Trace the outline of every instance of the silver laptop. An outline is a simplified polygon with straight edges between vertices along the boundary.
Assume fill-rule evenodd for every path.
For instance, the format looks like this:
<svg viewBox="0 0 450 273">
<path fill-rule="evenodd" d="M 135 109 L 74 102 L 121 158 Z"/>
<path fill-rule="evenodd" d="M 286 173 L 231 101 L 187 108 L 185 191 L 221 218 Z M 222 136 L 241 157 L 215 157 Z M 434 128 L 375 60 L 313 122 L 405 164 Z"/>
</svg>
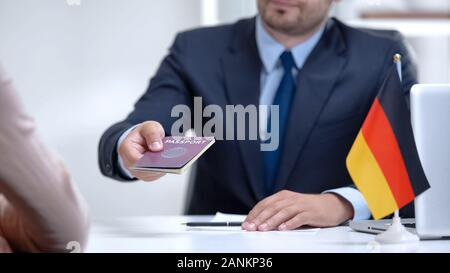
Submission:
<svg viewBox="0 0 450 273">
<path fill-rule="evenodd" d="M 409 230 L 417 234 L 423 239 L 427 239 L 445 237 L 450 237 L 450 117 L 450 84 L 417 84 L 412 87 L 411 92 L 411 107 L 412 125 L 418 151 L 425 173 L 431 186 L 432 187 L 415 199 L 415 219 L 402 219 L 402 221 Z M 352 230 L 371 233 L 380 233 L 387 229 L 391 222 L 390 220 L 382 220 L 378 221 L 368 220 L 362 221 L 351 221 L 349 224 Z"/>
</svg>

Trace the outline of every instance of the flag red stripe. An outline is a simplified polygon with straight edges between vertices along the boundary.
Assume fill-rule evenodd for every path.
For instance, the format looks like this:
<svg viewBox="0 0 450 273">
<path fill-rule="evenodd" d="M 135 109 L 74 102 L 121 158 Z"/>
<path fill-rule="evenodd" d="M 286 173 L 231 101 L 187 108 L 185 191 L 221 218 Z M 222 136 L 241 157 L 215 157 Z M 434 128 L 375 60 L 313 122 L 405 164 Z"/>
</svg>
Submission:
<svg viewBox="0 0 450 273">
<path fill-rule="evenodd" d="M 387 181 L 398 206 L 398 207 L 402 207 L 412 201 L 415 197 L 415 196 L 402 154 L 399 147 L 398 142 L 387 116 L 378 99 L 376 98 L 361 129 L 363 135 Z"/>
</svg>

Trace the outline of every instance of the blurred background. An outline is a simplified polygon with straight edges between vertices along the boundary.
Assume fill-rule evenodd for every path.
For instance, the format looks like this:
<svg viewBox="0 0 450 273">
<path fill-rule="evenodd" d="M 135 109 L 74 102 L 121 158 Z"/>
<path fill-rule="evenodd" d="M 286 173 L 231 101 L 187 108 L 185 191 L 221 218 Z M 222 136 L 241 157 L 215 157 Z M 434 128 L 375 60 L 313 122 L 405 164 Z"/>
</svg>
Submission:
<svg viewBox="0 0 450 273">
<path fill-rule="evenodd" d="M 156 183 L 119 183 L 101 176 L 97 162 L 97 146 L 101 135 L 108 126 L 124 118 L 132 109 L 134 103 L 144 91 L 177 32 L 195 27 L 233 22 L 239 18 L 256 15 L 256 0 L 39 0 L 0 0 L 0 61 L 12 77 L 29 113 L 35 117 L 41 135 L 45 142 L 64 158 L 76 183 L 89 203 L 93 218 L 167 214 L 179 214 L 183 212 L 188 173 L 181 175 L 168 175 Z M 340 0 L 335 3 L 332 14 L 351 25 L 376 28 L 397 29 L 404 34 L 415 56 L 422 83 L 450 83 L 450 0 Z"/>
</svg>

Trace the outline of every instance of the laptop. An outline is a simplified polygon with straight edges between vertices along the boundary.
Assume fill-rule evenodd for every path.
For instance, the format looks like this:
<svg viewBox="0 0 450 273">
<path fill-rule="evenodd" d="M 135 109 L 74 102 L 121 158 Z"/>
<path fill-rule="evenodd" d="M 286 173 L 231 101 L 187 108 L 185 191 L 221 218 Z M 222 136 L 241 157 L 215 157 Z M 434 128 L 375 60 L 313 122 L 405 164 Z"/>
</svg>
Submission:
<svg viewBox="0 0 450 273">
<path fill-rule="evenodd" d="M 411 112 L 412 126 L 420 159 L 431 187 L 415 199 L 415 219 L 402 219 L 402 222 L 408 230 L 418 235 L 422 239 L 429 239 L 446 237 L 450 237 L 450 214 L 449 210 L 450 206 L 450 84 L 417 84 L 412 87 L 410 96 L 411 100 Z M 391 220 L 365 220 L 361 221 L 350 221 L 349 226 L 356 231 L 378 234 L 386 230 L 392 222 Z"/>
</svg>

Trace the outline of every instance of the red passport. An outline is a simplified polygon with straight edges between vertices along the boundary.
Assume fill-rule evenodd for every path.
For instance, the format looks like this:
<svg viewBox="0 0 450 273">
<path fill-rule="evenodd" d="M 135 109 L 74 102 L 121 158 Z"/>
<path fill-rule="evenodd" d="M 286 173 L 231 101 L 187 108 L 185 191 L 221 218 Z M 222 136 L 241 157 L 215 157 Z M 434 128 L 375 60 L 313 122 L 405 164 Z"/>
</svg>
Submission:
<svg viewBox="0 0 450 273">
<path fill-rule="evenodd" d="M 163 140 L 163 150 L 159 152 L 146 152 L 143 156 L 135 165 L 134 170 L 180 174 L 201 156 L 216 140 L 212 137 L 165 137 Z"/>
</svg>

